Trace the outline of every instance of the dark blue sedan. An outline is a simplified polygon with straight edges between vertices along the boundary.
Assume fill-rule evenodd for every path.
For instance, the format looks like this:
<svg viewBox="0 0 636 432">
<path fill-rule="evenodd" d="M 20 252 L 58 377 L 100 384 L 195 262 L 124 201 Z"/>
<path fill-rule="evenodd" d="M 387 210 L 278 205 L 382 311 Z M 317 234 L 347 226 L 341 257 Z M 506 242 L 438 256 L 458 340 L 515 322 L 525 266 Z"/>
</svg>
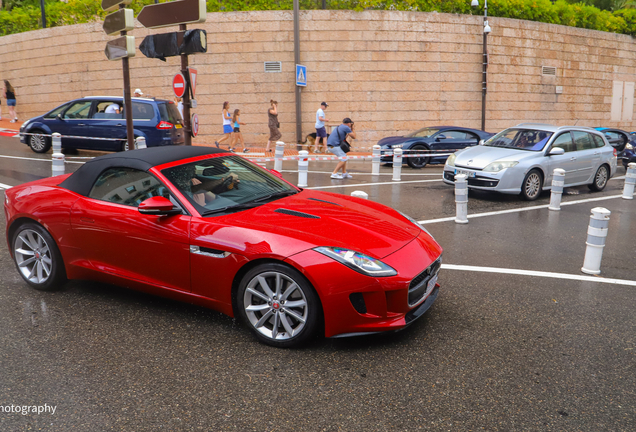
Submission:
<svg viewBox="0 0 636 432">
<path fill-rule="evenodd" d="M 404 155 L 413 154 L 432 153 L 431 156 L 406 157 L 402 160 L 413 168 L 422 168 L 429 164 L 444 164 L 449 154 L 466 147 L 478 145 L 480 141 L 490 138 L 494 134 L 474 129 L 451 126 L 437 126 L 435 127 L 426 127 L 404 136 L 388 137 L 381 139 L 377 144 L 381 146 L 383 152 L 397 148 L 402 148 Z M 387 163 L 392 162 L 392 156 L 383 156 L 381 161 Z M 435 153 L 443 154 L 445 156 L 434 156 Z"/>
<path fill-rule="evenodd" d="M 62 148 L 114 151 L 126 150 L 127 144 L 126 116 L 122 97 L 96 96 L 73 100 L 64 104 L 41 116 L 26 120 L 20 130 L 20 141 L 30 147 L 35 153 L 46 153 L 51 147 L 51 134 L 56 132 L 62 134 Z M 147 147 L 170 145 L 183 145 L 185 141 L 182 116 L 174 102 L 150 98 L 132 98 L 132 110 L 134 138 L 145 137 Z"/>
</svg>

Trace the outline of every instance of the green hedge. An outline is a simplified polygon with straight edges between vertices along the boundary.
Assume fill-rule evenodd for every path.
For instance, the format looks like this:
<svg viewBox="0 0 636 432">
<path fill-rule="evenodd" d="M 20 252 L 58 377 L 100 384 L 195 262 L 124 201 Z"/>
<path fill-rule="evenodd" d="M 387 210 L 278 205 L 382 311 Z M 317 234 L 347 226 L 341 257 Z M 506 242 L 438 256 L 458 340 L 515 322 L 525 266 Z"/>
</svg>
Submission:
<svg viewBox="0 0 636 432">
<path fill-rule="evenodd" d="M 488 10 L 490 16 L 536 21 L 631 35 L 636 37 L 636 9 L 625 9 L 611 12 L 581 3 L 571 4 L 564 0 L 558 0 L 553 4 L 548 0 L 490 0 Z M 347 9 L 359 11 L 368 9 L 415 11 L 483 15 L 483 0 L 480 0 L 481 7 L 471 9 L 470 0 L 399 0 L 395 1 L 369 0 L 327 0 L 327 8 L 332 9 Z M 106 14 L 101 8 L 101 0 L 68 0 L 68 2 L 47 3 L 46 10 L 47 26 L 51 27 L 90 22 L 103 19 Z M 9 11 L 0 11 L 0 35 L 4 35 L 34 30 L 41 27 L 41 13 L 38 7 L 16 7 Z M 211 12 L 264 10 L 292 10 L 294 0 L 207 0 L 207 10 Z M 322 0 L 300 0 L 301 9 L 321 9 Z M 131 6 L 137 15 L 144 5 L 154 4 L 154 0 L 133 0 Z"/>
</svg>

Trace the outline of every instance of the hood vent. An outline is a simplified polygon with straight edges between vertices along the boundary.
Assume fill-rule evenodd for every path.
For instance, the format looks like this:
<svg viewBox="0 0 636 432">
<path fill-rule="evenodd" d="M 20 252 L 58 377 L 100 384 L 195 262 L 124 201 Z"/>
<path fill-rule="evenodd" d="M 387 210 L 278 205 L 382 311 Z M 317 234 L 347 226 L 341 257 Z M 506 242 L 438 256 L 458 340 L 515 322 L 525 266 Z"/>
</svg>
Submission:
<svg viewBox="0 0 636 432">
<path fill-rule="evenodd" d="M 306 199 L 311 200 L 326 203 L 338 206 L 342 206 L 342 205 L 332 202 L 315 198 L 308 198 Z"/>
<path fill-rule="evenodd" d="M 318 216 L 292 210 L 281 208 L 277 208 L 274 212 L 298 217 L 314 219 L 320 219 L 320 217 Z"/>
</svg>

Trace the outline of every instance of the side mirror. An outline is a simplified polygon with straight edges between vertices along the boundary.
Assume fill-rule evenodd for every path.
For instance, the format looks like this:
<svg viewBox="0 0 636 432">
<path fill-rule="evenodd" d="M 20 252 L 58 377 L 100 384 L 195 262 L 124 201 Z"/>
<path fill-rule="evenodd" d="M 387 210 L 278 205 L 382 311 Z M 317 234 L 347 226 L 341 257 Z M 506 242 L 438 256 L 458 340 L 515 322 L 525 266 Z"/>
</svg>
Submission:
<svg viewBox="0 0 636 432">
<path fill-rule="evenodd" d="M 147 199 L 140 203 L 138 209 L 139 213 L 147 215 L 151 215 L 168 216 L 182 214 L 182 210 L 178 208 L 174 208 L 172 202 L 166 198 L 161 196 L 156 196 Z"/>
<path fill-rule="evenodd" d="M 272 169 L 267 170 L 277 177 L 282 179 L 283 177 L 281 173 L 276 170 Z"/>
<path fill-rule="evenodd" d="M 440 134 L 436 136 L 435 140 L 438 141 L 446 139 L 446 136 L 442 134 Z"/>
<path fill-rule="evenodd" d="M 481 141 L 480 139 L 478 145 L 484 145 L 485 140 L 484 142 L 483 138 Z"/>
<path fill-rule="evenodd" d="M 557 147 L 553 147 L 548 154 L 550 156 L 564 155 L 565 151 L 563 148 Z"/>
<path fill-rule="evenodd" d="M 63 121 L 64 119 L 61 114 L 59 114 L 56 116 L 58 120 L 62 120 Z"/>
</svg>

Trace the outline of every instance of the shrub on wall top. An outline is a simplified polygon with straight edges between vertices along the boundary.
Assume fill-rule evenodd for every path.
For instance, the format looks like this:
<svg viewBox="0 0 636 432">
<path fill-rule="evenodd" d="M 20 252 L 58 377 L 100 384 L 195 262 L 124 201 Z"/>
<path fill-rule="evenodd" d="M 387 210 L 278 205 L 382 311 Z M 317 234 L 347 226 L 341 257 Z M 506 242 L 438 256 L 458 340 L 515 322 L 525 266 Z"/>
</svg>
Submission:
<svg viewBox="0 0 636 432">
<path fill-rule="evenodd" d="M 626 9 L 611 12 L 581 3 L 571 4 L 564 0 L 557 0 L 554 4 L 549 0 L 490 0 L 488 10 L 490 16 L 536 21 L 625 34 L 636 36 L 636 10 Z M 468 0 L 327 0 L 327 8 L 332 9 L 348 9 L 360 11 L 367 9 L 416 11 L 483 15 L 483 0 L 478 8 L 472 8 Z M 106 14 L 101 8 L 101 0 L 70 0 L 63 2 L 47 3 L 46 9 L 47 25 L 51 27 L 82 23 L 103 19 Z M 41 13 L 39 7 L 15 7 L 10 11 L 0 11 L 0 35 L 12 34 L 41 28 Z M 207 12 L 274 10 L 292 10 L 294 0 L 207 0 Z M 300 0 L 301 9 L 321 9 L 322 0 Z M 154 0 L 136 0 L 130 5 L 136 16 L 145 5 L 154 4 Z"/>
</svg>

